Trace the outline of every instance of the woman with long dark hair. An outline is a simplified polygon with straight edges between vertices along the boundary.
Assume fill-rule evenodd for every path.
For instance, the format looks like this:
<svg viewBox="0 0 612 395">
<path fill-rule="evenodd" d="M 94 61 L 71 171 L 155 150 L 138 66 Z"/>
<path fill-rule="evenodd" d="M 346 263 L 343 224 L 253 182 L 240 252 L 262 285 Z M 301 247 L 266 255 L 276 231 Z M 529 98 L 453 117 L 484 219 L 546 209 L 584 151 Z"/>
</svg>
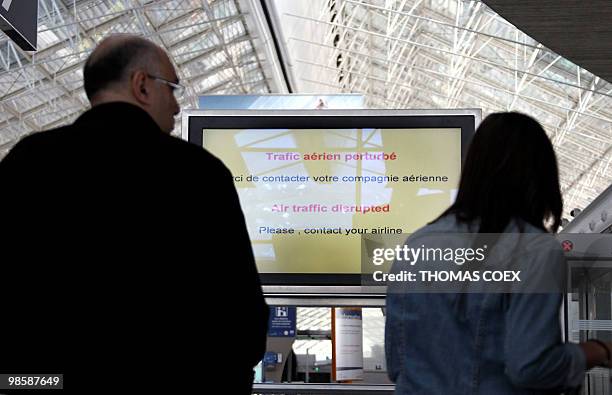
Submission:
<svg viewBox="0 0 612 395">
<path fill-rule="evenodd" d="M 396 385 L 396 394 L 543 394 L 556 393 L 581 386 L 586 369 L 599 365 L 607 365 L 610 355 L 610 344 L 594 340 L 579 344 L 562 343 L 560 320 L 562 293 L 417 293 L 388 291 L 385 341 L 388 373 Z M 462 233 L 495 234 L 514 232 L 521 234 L 555 234 L 560 224 L 562 205 L 556 157 L 549 139 L 539 123 L 530 117 L 519 113 L 497 113 L 487 117 L 478 128 L 466 157 L 455 203 L 436 220 L 420 230 L 415 234 Z M 558 249 L 521 256 L 521 265 L 540 265 L 542 260 L 563 269 L 565 263 L 562 251 Z M 415 242 L 412 235 L 405 244 Z"/>
</svg>

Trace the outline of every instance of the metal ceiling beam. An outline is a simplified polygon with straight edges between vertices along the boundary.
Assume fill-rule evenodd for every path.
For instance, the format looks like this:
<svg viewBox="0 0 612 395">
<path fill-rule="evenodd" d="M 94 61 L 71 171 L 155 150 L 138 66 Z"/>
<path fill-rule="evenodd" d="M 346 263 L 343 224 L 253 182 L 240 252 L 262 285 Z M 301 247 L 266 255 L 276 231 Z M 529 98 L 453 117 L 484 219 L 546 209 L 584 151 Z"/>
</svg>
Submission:
<svg viewBox="0 0 612 395">
<path fill-rule="evenodd" d="M 474 29 L 475 28 L 458 25 L 457 23 L 453 24 L 438 20 L 414 14 L 414 7 L 411 11 L 407 12 L 395 10 L 360 1 L 347 0 L 343 0 L 343 2 L 350 3 L 360 6 L 369 8 L 381 11 L 381 13 L 387 13 L 405 16 L 418 20 L 435 24 L 453 29 L 476 34 L 484 36 L 502 41 L 527 47 L 536 47 L 534 45 L 504 37 L 498 36 Z"/>
<path fill-rule="evenodd" d="M 296 93 L 297 87 L 295 72 L 291 63 L 291 58 L 289 54 L 289 51 L 285 44 L 286 42 L 281 26 L 280 16 L 276 10 L 274 0 L 260 0 L 260 3 L 263 15 L 265 19 L 265 25 L 262 21 L 262 25 L 267 26 L 270 33 L 270 39 L 269 43 L 274 47 L 274 54 L 276 59 L 278 59 L 278 64 L 282 73 L 288 93 Z"/>
<path fill-rule="evenodd" d="M 277 48 L 278 37 L 274 34 L 276 33 L 267 13 L 269 10 L 266 5 L 265 1 L 255 0 L 238 0 L 238 7 L 240 11 L 244 16 L 243 21 L 245 28 L 253 38 L 251 44 L 258 54 L 258 58 L 261 64 L 262 71 L 267 78 L 271 83 L 268 87 L 268 91 L 280 93 L 290 93 L 290 82 L 285 73 L 282 62 L 282 57 Z"/>
<path fill-rule="evenodd" d="M 520 94 L 519 97 L 524 100 L 561 109 L 562 111 L 576 112 L 576 110 L 553 103 L 548 102 L 544 100 Z M 496 86 L 489 83 L 485 83 L 469 80 L 464 80 L 469 84 L 483 88 L 490 89 L 498 92 L 502 92 L 511 95 L 515 95 L 514 91 Z M 433 70 L 417 66 L 413 66 L 412 69 L 432 75 L 438 75 L 443 78 L 456 79 L 460 77 L 454 77 L 444 73 L 433 71 Z M 400 62 L 390 61 L 385 59 L 372 56 L 366 53 L 349 50 L 344 50 L 345 52 L 357 55 L 365 58 L 369 57 L 382 62 L 405 64 Z M 612 120 L 603 118 L 598 116 L 586 113 L 581 113 L 581 115 L 604 122 L 612 123 Z M 292 38 L 292 40 L 300 41 L 302 42 L 324 47 L 333 48 L 333 47 L 327 45 L 300 39 Z M 503 109 L 505 107 L 500 107 L 498 111 Z"/>
<path fill-rule="evenodd" d="M 30 61 L 29 66 L 37 69 L 43 74 L 46 79 L 53 83 L 54 80 L 72 72 L 82 67 L 82 62 L 73 65 L 51 76 L 43 65 L 34 61 L 27 54 L 23 54 L 26 59 Z M 80 34 L 87 37 L 93 32 L 111 25 L 119 20 L 127 19 L 130 15 L 122 13 L 115 18 L 91 29 L 86 30 L 81 26 L 79 21 L 75 20 L 73 24 L 80 28 Z M 0 99 L 3 103 L 14 99 L 23 94 L 28 94 L 30 90 L 30 86 L 26 86 L 1 98 Z M 73 96 L 79 89 L 68 91 L 59 84 L 58 89 L 64 90 L 63 94 L 53 99 L 60 99 Z M 43 110 L 46 106 L 46 102 L 27 111 L 22 116 L 29 117 L 37 112 Z M 67 45 L 66 41 L 52 46 L 40 52 L 45 53 L 56 50 L 61 47 L 65 47 Z M 227 23 L 240 19 L 239 15 L 218 19 L 223 22 L 222 27 Z M 63 2 L 58 5 L 58 11 L 61 7 L 66 14 L 71 13 Z M 150 31 L 152 37 L 153 36 L 161 34 L 158 30 Z M 78 100 L 84 109 L 89 105 Z M 129 9 L 141 10 L 146 7 L 133 7 Z M 197 33 L 188 38 L 192 39 L 199 38 Z M 28 122 L 28 126 L 32 127 L 33 123 Z M 16 117 L 14 113 L 11 113 L 12 117 Z M 210 21 L 206 21 L 205 24 L 210 24 Z"/>
<path fill-rule="evenodd" d="M 612 82 L 612 28 L 610 22 L 612 18 L 612 3 L 608 0 L 591 0 L 587 3 L 574 0 L 549 0 L 527 1 L 505 0 L 483 0 L 486 4 L 519 29 L 566 58 L 606 80 Z"/>
<path fill-rule="evenodd" d="M 234 60 L 232 56 L 225 45 L 225 38 L 223 34 L 220 29 L 220 26 L 215 23 L 213 23 L 211 27 L 213 32 L 217 37 L 219 41 L 222 45 L 222 49 L 234 73 L 236 78 L 242 83 L 244 82 L 239 70 L 236 66 Z M 210 6 L 206 0 L 202 0 L 202 6 L 205 12 L 210 19 L 214 19 L 214 15 L 212 10 Z M 242 84 L 241 86 L 244 94 L 248 93 L 248 90 Z"/>
<path fill-rule="evenodd" d="M 306 20 L 316 23 L 335 26 L 359 32 L 368 35 L 382 38 L 390 40 L 395 40 L 422 47 L 429 50 L 467 58 L 483 64 L 521 73 L 529 75 L 541 79 L 576 88 L 586 90 L 588 89 L 575 84 L 570 83 L 552 78 L 546 77 L 529 72 L 525 70 L 518 70 L 513 67 L 484 59 L 472 57 L 468 55 L 457 54 L 451 51 L 416 42 L 395 37 L 388 37 L 383 34 L 340 24 L 320 20 L 308 17 L 286 13 L 285 15 L 299 19 Z M 596 94 L 612 97 L 606 93 L 601 91 L 595 91 Z"/>
</svg>

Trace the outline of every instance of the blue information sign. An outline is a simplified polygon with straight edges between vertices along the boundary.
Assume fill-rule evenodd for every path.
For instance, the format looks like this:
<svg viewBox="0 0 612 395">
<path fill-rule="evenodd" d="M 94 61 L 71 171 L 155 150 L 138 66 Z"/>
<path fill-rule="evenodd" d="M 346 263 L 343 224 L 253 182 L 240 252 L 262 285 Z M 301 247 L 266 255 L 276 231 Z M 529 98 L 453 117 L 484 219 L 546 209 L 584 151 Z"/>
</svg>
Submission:
<svg viewBox="0 0 612 395">
<path fill-rule="evenodd" d="M 268 325 L 268 336 L 273 337 L 294 337 L 296 334 L 296 307 L 280 306 L 270 306 L 270 313 Z"/>
</svg>

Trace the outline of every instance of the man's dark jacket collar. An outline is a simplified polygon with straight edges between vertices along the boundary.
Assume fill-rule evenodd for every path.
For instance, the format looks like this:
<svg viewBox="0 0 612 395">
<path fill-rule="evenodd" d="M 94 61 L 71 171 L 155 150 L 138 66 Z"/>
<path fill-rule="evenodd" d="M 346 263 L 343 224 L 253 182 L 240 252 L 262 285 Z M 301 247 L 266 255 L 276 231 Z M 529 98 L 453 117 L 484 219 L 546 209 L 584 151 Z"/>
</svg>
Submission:
<svg viewBox="0 0 612 395">
<path fill-rule="evenodd" d="M 75 127 L 100 126 L 107 127 L 106 122 L 111 123 L 121 122 L 122 124 L 137 125 L 136 131 L 147 131 L 156 130 L 163 133 L 150 115 L 143 109 L 133 104 L 125 102 L 110 102 L 95 106 L 81 115 L 74 123 Z"/>
</svg>

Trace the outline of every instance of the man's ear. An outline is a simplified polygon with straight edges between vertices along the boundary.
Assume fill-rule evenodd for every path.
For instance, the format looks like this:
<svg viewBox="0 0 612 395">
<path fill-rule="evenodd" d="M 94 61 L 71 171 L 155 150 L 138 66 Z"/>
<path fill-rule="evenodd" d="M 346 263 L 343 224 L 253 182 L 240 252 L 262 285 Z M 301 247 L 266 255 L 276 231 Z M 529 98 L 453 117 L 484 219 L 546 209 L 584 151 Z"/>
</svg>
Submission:
<svg viewBox="0 0 612 395">
<path fill-rule="evenodd" d="M 149 94 L 149 90 L 147 74 L 143 71 L 136 71 L 132 76 L 130 82 L 130 88 L 132 93 L 134 97 L 139 103 L 144 104 L 148 104 L 150 99 Z"/>
</svg>

